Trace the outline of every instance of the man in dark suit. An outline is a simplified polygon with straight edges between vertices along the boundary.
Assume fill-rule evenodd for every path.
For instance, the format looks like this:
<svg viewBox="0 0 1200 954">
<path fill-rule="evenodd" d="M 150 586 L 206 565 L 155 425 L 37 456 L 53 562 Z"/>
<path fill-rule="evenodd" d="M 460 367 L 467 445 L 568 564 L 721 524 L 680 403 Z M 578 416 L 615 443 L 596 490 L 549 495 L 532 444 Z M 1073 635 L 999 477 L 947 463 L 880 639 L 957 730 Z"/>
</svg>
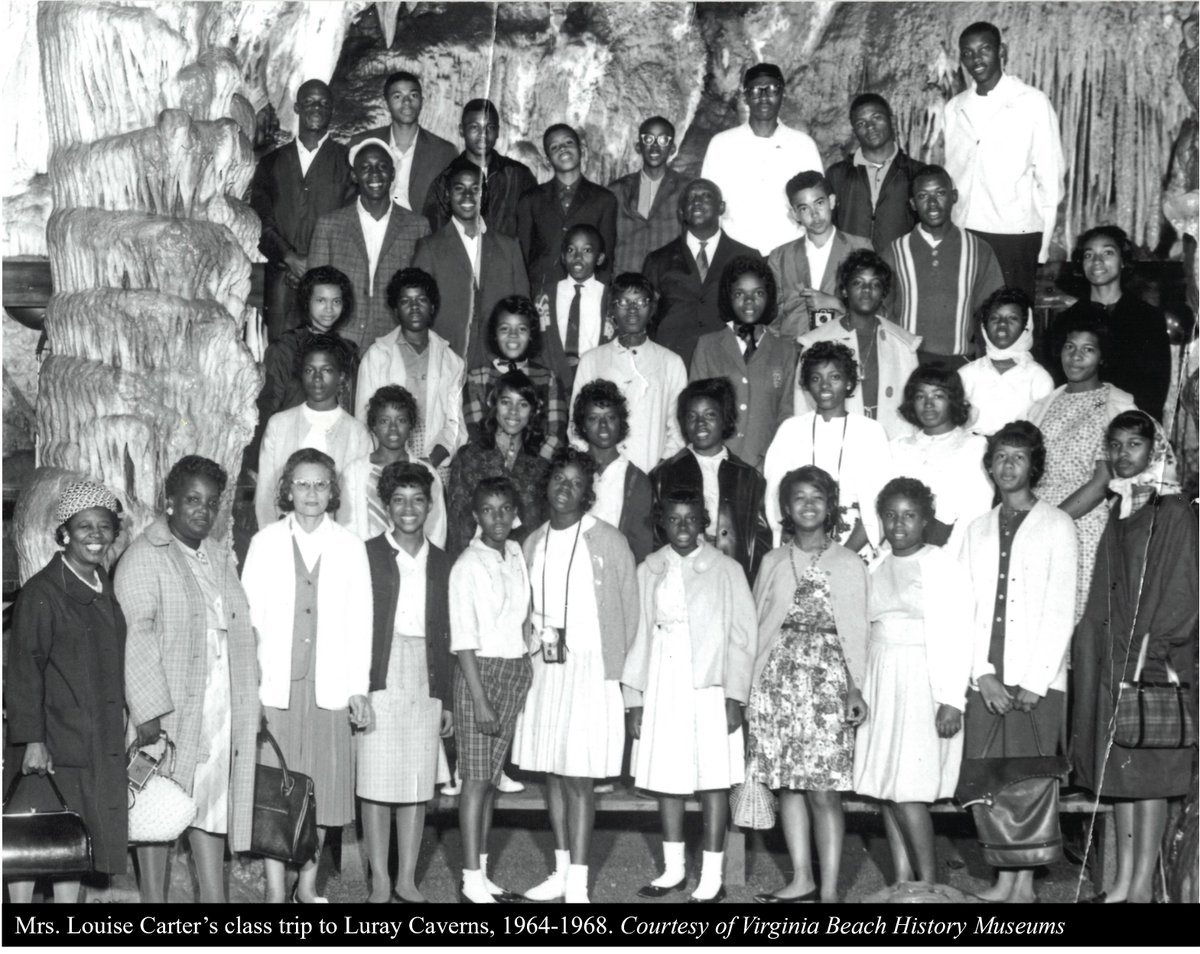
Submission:
<svg viewBox="0 0 1200 954">
<path fill-rule="evenodd" d="M 346 148 L 329 137 L 329 128 L 332 116 L 332 97 L 328 86 L 320 80 L 308 80 L 298 89 L 294 109 L 300 120 L 297 139 L 265 155 L 258 164 L 250 188 L 250 204 L 263 224 L 258 248 L 267 259 L 264 296 L 268 341 L 275 342 L 285 330 L 307 322 L 307 316 L 294 315 L 294 288 L 307 269 L 310 241 L 318 219 L 352 201 L 355 192 Z"/>
<path fill-rule="evenodd" d="M 393 275 L 411 263 L 417 241 L 430 233 L 425 218 L 395 204 L 391 198 L 394 164 L 391 150 L 384 141 L 372 139 L 355 146 L 350 155 L 353 178 L 358 187 L 358 199 L 349 205 L 321 217 L 313 233 L 309 257 L 312 265 L 330 264 L 348 276 L 354 288 L 353 314 L 338 329 L 339 334 L 357 345 L 361 354 L 372 342 L 395 329 L 396 319 L 386 302 L 386 288 Z"/>
<path fill-rule="evenodd" d="M 576 225 L 591 225 L 598 231 L 610 258 L 616 242 L 617 201 L 610 191 L 585 178 L 581 171 L 582 148 L 578 134 L 571 126 L 555 123 L 543 135 L 543 149 L 556 174 L 552 179 L 528 191 L 520 197 L 517 207 L 517 236 L 521 244 L 528 270 L 530 287 L 535 291 L 548 291 L 566 276 L 559 262 L 562 243 L 569 230 Z M 604 279 L 610 274 L 606 266 L 600 269 Z"/>
<path fill-rule="evenodd" d="M 468 159 L 458 157 L 449 166 L 451 221 L 432 235 L 418 242 L 412 265 L 433 275 L 442 299 L 434 329 L 465 362 L 468 370 L 487 363 L 491 360 L 484 334 L 489 314 L 497 302 L 511 295 L 529 296 L 529 290 L 524 262 L 517 239 L 485 228 L 480 212 L 482 171 Z"/>
<path fill-rule="evenodd" d="M 386 142 L 393 151 L 396 171 L 391 200 L 407 209 L 419 213 L 423 210 L 431 182 L 456 158 L 456 150 L 452 143 L 419 126 L 419 119 L 423 104 L 423 93 L 420 78 L 406 70 L 389 74 L 384 84 L 384 94 L 391 121 L 389 125 L 370 129 L 350 139 L 350 148 L 371 137 Z"/>
<path fill-rule="evenodd" d="M 524 164 L 494 152 L 499 133 L 499 114 L 491 100 L 475 99 L 464 105 L 460 127 L 465 147 L 461 157 L 468 159 L 484 170 L 482 213 L 488 229 L 517 238 L 516 211 L 518 199 L 525 192 L 538 185 L 534 175 Z M 430 188 L 423 212 L 433 229 L 437 230 L 448 223 L 451 217 L 449 198 L 449 176 L 447 168 L 436 177 Z"/>
<path fill-rule="evenodd" d="M 707 179 L 696 179 L 687 186 L 680 197 L 679 216 L 685 230 L 680 237 L 648 255 L 641 269 L 659 294 L 656 320 L 651 339 L 677 353 L 688 367 L 699 336 L 725 327 L 717 306 L 721 273 L 728 262 L 739 256 L 761 258 L 758 251 L 735 240 L 720 229 L 720 219 L 725 207 L 720 189 Z"/>
</svg>

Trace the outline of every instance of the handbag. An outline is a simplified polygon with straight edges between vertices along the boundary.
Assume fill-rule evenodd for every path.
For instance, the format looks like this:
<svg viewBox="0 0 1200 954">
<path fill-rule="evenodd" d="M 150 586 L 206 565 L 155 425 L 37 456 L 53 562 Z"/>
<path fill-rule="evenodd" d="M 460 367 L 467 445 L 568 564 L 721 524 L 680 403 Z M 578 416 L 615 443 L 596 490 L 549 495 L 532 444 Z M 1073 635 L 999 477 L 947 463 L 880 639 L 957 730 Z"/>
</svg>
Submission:
<svg viewBox="0 0 1200 954">
<path fill-rule="evenodd" d="M 256 765 L 251 842 L 250 852 L 296 865 L 303 865 L 315 856 L 318 846 L 315 791 L 312 779 L 304 774 L 289 771 L 277 742 L 264 723 L 260 734 L 274 749 L 280 768 L 260 764 Z"/>
<path fill-rule="evenodd" d="M 1170 665 L 1166 665 L 1167 683 L 1143 682 L 1141 677 L 1147 653 L 1149 636 L 1148 631 L 1143 637 L 1135 672 L 1132 681 L 1122 681 L 1119 687 L 1115 718 L 1114 743 L 1129 748 L 1185 748 L 1196 744 L 1196 730 L 1195 719 L 1187 703 L 1191 684 L 1181 683 L 1177 674 Z"/>
<path fill-rule="evenodd" d="M 971 808 L 984 860 L 997 868 L 1029 868 L 1054 862 L 1062 857 L 1062 840 L 1058 810 L 1058 784 L 1070 769 L 1065 756 L 1048 756 L 1044 754 L 1036 722 L 1032 713 L 1028 713 L 1039 755 L 1035 757 L 985 757 L 999 730 L 1003 717 L 997 716 L 984 744 L 981 757 L 963 759 L 955 797 L 961 806 Z"/>
<path fill-rule="evenodd" d="M 175 765 L 176 747 L 164 733 L 160 736 L 167 743 L 163 755 L 157 759 L 141 749 L 136 741 L 127 749 L 130 803 L 128 817 L 130 843 L 172 843 L 195 819 L 198 805 L 172 777 Z"/>
<path fill-rule="evenodd" d="M 63 878 L 87 874 L 93 869 L 90 833 L 81 816 L 68 807 L 52 775 L 43 776 L 50 786 L 62 810 L 40 811 L 31 808 L 28 812 L 9 814 L 8 806 L 20 782 L 28 776 L 17 774 L 6 790 L 3 803 L 2 864 L 4 877 L 12 879 L 31 880 L 46 876 Z"/>
<path fill-rule="evenodd" d="M 776 797 L 766 785 L 756 779 L 757 762 L 747 763 L 745 774 L 746 782 L 732 787 L 729 796 L 731 819 L 734 825 L 753 830 L 768 830 L 774 827 L 776 818 Z"/>
</svg>

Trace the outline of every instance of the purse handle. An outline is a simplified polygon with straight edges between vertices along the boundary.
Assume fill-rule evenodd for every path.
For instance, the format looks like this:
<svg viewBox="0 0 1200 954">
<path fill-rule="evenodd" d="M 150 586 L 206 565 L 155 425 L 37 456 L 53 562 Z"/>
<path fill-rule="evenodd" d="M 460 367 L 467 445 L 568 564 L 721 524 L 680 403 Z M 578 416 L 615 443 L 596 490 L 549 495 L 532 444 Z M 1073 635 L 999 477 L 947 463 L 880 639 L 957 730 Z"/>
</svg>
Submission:
<svg viewBox="0 0 1200 954">
<path fill-rule="evenodd" d="M 1136 685 L 1140 684 L 1141 676 L 1148 650 L 1148 642 L 1150 634 L 1148 631 L 1143 637 L 1141 644 L 1137 663 L 1132 682 Z M 1180 681 L 1177 673 L 1170 665 L 1169 661 L 1164 660 L 1167 679 L 1170 684 L 1178 688 L 1180 684 Z"/>
<path fill-rule="evenodd" d="M 3 800 L 3 812 L 7 813 L 8 806 L 21 780 L 30 776 L 18 772 L 10 783 L 5 792 Z M 70 810 L 52 774 L 48 773 L 42 776 L 48 781 L 64 812 Z"/>
<path fill-rule="evenodd" d="M 1004 715 L 996 714 L 988 734 L 981 753 L 977 758 L 987 758 L 992 744 L 995 740 L 1004 719 Z M 1036 720 L 1031 711 L 1026 713 L 1030 720 L 1039 757 L 1045 757 L 1045 754 Z"/>
<path fill-rule="evenodd" d="M 283 778 L 281 788 L 284 797 L 290 796 L 294 786 L 294 779 L 289 771 L 283 754 L 277 742 L 271 733 L 264 716 L 259 733 L 259 738 L 264 738 L 272 747 L 278 761 Z"/>
<path fill-rule="evenodd" d="M 166 778 L 172 778 L 176 762 L 177 753 L 175 744 L 170 739 L 166 731 L 162 730 L 159 736 L 159 740 L 164 740 L 166 744 L 162 756 L 157 760 L 154 774 L 159 774 Z M 140 746 L 136 739 L 128 747 L 126 754 L 126 761 L 131 760 L 136 752 L 154 745 L 155 742 Z M 147 758 L 154 758 L 147 754 Z"/>
</svg>

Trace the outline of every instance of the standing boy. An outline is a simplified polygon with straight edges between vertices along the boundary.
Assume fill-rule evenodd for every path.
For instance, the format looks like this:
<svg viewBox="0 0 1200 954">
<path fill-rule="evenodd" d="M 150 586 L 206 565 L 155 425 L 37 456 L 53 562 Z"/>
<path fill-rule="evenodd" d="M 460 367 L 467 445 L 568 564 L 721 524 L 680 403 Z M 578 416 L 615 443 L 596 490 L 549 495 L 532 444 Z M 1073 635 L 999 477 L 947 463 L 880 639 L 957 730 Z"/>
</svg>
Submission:
<svg viewBox="0 0 1200 954">
<path fill-rule="evenodd" d="M 563 123 L 548 127 L 543 137 L 544 152 L 554 171 L 554 177 L 546 183 L 536 186 L 520 197 L 517 206 L 517 229 L 528 270 L 530 288 L 536 292 L 556 283 L 564 276 L 559 264 L 561 246 L 570 227 L 582 224 L 591 225 L 598 231 L 605 248 L 611 251 L 616 245 L 617 201 L 611 192 L 585 178 L 580 168 L 582 151 L 579 136 L 573 128 Z M 602 262 L 600 266 L 607 274 L 607 262 Z"/>
<path fill-rule="evenodd" d="M 779 315 L 775 325 L 786 338 L 796 339 L 816 325 L 813 315 L 829 320 L 843 314 L 843 305 L 837 294 L 837 273 L 841 263 L 852 250 L 872 247 L 867 238 L 844 232 L 833 225 L 839 202 L 827 179 L 817 171 L 805 171 L 793 177 L 786 185 L 786 191 L 795 221 L 805 228 L 805 235 L 772 251 L 768 260 L 779 290 Z"/>
<path fill-rule="evenodd" d="M 608 188 L 617 197 L 617 244 L 612 256 L 614 274 L 639 271 L 649 252 L 668 243 L 680 233 L 680 224 L 677 212 L 680 195 L 688 180 L 667 165 L 676 148 L 674 126 L 663 117 L 655 116 L 644 121 L 639 128 L 635 149 L 642 160 L 642 168 L 610 183 Z"/>
<path fill-rule="evenodd" d="M 435 233 L 417 243 L 412 265 L 433 275 L 442 296 L 438 332 L 470 369 L 488 361 L 488 348 L 482 332 L 488 316 L 497 302 L 512 295 L 528 296 L 529 290 L 524 262 L 516 239 L 488 227 L 481 215 L 482 169 L 470 160 L 457 156 L 447 169 L 451 220 Z"/>
<path fill-rule="evenodd" d="M 552 285 L 535 303 L 542 322 L 542 362 L 553 371 L 567 393 L 571 390 L 581 355 L 613 338 L 613 326 L 609 318 L 609 286 L 596 277 L 597 270 L 606 264 L 606 247 L 600 232 L 591 225 L 581 224 L 573 227 L 563 237 L 560 260 L 567 277 Z"/>
</svg>

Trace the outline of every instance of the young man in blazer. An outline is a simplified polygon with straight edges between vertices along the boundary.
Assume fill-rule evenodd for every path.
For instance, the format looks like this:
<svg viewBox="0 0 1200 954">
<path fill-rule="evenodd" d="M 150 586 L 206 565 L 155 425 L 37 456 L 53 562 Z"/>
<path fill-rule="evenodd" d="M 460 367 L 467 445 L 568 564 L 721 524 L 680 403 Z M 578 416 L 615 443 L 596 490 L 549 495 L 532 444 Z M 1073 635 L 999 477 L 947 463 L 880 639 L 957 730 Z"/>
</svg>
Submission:
<svg viewBox="0 0 1200 954">
<path fill-rule="evenodd" d="M 689 181 L 666 164 L 675 152 L 675 127 L 662 116 L 654 116 L 644 121 L 639 128 L 635 149 L 642 158 L 642 168 L 626 175 L 609 184 L 608 188 L 617 199 L 617 245 L 612 256 L 614 274 L 639 271 L 649 252 L 661 247 L 677 237 L 681 229 L 677 211 L 680 195 Z"/>
<path fill-rule="evenodd" d="M 610 285 L 597 277 L 597 272 L 606 262 L 606 248 L 600 232 L 592 225 L 580 224 L 570 228 L 565 234 L 562 243 L 560 261 L 566 277 L 544 289 L 535 302 L 542 325 L 542 350 L 540 362 L 554 372 L 566 393 L 571 393 L 580 357 L 588 351 L 612 340 L 616 330 L 610 315 Z"/>
<path fill-rule="evenodd" d="M 308 320 L 294 311 L 294 289 L 312 263 L 308 260 L 311 238 L 319 218 L 342 207 L 353 199 L 355 191 L 346 148 L 331 138 L 329 132 L 332 115 L 332 95 L 326 83 L 315 79 L 304 82 L 297 92 L 294 109 L 300 121 L 296 139 L 268 153 L 258 163 L 250 187 L 250 204 L 263 224 L 258 248 L 266 258 L 264 305 L 268 342 L 274 342 L 287 330 Z"/>
<path fill-rule="evenodd" d="M 738 256 L 761 258 L 758 251 L 737 241 L 721 230 L 720 220 L 725 207 L 720 189 L 708 179 L 696 179 L 687 186 L 681 195 L 678 213 L 685 231 L 678 238 L 648 255 L 641 271 L 658 292 L 658 311 L 651 337 L 656 343 L 673 351 L 689 366 L 696 343 L 701 335 L 723 328 L 724 323 L 719 313 L 718 302 L 721 273 L 728 262 Z"/>
<path fill-rule="evenodd" d="M 426 219 L 394 203 L 391 197 L 395 170 L 392 152 L 385 141 L 369 138 L 353 148 L 350 155 L 353 178 L 358 187 L 358 198 L 353 203 L 321 217 L 313 233 L 309 257 L 309 265 L 330 264 L 347 275 L 353 284 L 355 302 L 352 316 L 337 330 L 340 335 L 358 346 L 360 354 L 378 338 L 392 331 L 397 323 L 386 302 L 385 290 L 392 275 L 410 264 L 418 240 L 430 234 Z"/>
<path fill-rule="evenodd" d="M 418 214 L 423 210 L 430 185 L 437 176 L 456 156 L 456 149 L 451 143 L 420 126 L 419 119 L 423 104 L 423 92 L 420 78 L 407 70 L 389 74 L 384 84 L 384 97 L 391 119 L 388 125 L 367 130 L 353 137 L 348 144 L 351 148 L 368 139 L 378 139 L 387 143 L 393 152 L 396 170 L 391 197 L 395 203 Z"/>
</svg>

